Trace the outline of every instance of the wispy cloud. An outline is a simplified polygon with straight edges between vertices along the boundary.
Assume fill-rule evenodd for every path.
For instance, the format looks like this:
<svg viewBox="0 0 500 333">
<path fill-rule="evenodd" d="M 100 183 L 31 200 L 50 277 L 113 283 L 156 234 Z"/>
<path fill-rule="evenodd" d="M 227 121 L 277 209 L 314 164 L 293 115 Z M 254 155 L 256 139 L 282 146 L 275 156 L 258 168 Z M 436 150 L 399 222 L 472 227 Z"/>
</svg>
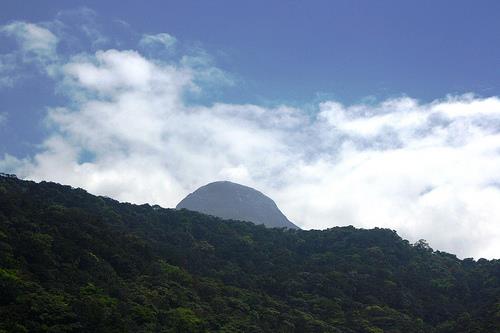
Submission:
<svg viewBox="0 0 500 333">
<path fill-rule="evenodd" d="M 253 186 L 273 197 L 292 220 L 303 228 L 322 228 L 350 224 L 360 227 L 390 227 L 411 240 L 425 238 L 436 248 L 453 252 L 461 256 L 494 257 L 500 253 L 499 202 L 500 194 L 500 101 L 498 97 L 482 98 L 471 95 L 452 96 L 430 103 L 422 103 L 409 97 L 391 99 L 378 103 L 342 104 L 331 99 L 318 104 L 314 112 L 285 105 L 272 108 L 257 105 L 218 103 L 208 106 L 196 106 L 186 102 L 186 93 L 205 87 L 196 81 L 210 68 L 217 72 L 217 67 L 188 55 L 162 62 L 133 50 L 103 49 L 93 53 L 79 54 L 58 62 L 59 84 L 70 100 L 67 104 L 49 110 L 46 120 L 52 130 L 36 155 L 22 160 L 7 156 L 0 162 L 0 167 L 32 179 L 48 179 L 86 188 L 91 192 L 138 203 L 149 202 L 172 207 L 184 196 L 199 186 L 218 179 L 227 179 Z"/>
<path fill-rule="evenodd" d="M 99 22 L 97 13 L 92 9 L 85 7 L 78 7 L 80 8 L 64 10 L 57 13 L 55 20 L 50 22 L 49 23 L 60 36 L 73 47 L 81 48 L 82 39 L 88 41 L 93 49 L 105 46 L 110 42 L 110 39 L 101 32 L 102 24 Z"/>
<path fill-rule="evenodd" d="M 5 88 L 12 87 L 22 78 L 28 77 L 34 74 L 31 69 L 35 68 L 37 71 L 41 70 L 50 75 L 53 71 L 52 64 L 57 61 L 57 46 L 60 39 L 48 29 L 38 24 L 20 21 L 16 21 L 9 24 L 0 26 L 0 35 L 13 39 L 18 43 L 18 48 L 8 53 L 0 54 L 0 88 Z M 32 66 L 30 70 L 24 68 Z"/>
<path fill-rule="evenodd" d="M 144 34 L 140 40 L 139 45 L 143 47 L 160 47 L 166 50 L 172 50 L 175 45 L 177 41 L 175 37 L 167 33 L 161 33 L 157 34 Z"/>
<path fill-rule="evenodd" d="M 11 87 L 14 85 L 15 81 L 19 78 L 20 74 L 16 72 L 17 67 L 16 60 L 14 56 L 10 54 L 2 54 L 0 57 L 0 88 Z"/>
<path fill-rule="evenodd" d="M 16 21 L 0 27 L 0 32 L 7 35 L 15 38 L 18 42 L 20 46 L 20 49 L 26 57 L 34 57 L 43 61 L 54 58 L 56 55 L 56 50 L 58 39 L 50 30 L 36 24 L 20 21 Z"/>
</svg>

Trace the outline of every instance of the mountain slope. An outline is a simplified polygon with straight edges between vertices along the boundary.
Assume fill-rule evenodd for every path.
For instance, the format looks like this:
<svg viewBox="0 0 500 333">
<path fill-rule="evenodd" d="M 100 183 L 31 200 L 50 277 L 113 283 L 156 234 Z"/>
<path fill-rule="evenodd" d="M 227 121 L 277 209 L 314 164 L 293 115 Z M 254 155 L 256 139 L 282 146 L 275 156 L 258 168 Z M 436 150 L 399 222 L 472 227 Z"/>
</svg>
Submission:
<svg viewBox="0 0 500 333">
<path fill-rule="evenodd" d="M 299 228 L 288 220 L 284 214 L 279 209 L 273 200 L 263 194 L 255 189 L 228 181 L 217 181 L 201 187 L 194 192 L 190 194 L 179 203 L 176 208 L 179 209 L 183 208 L 215 216 L 225 219 L 248 221 L 258 224 L 263 224 L 268 227 L 272 227 L 296 229 Z"/>
<path fill-rule="evenodd" d="M 422 242 L 413 247 L 391 230 L 380 229 L 365 230 L 348 227 L 316 231 L 270 229 L 250 223 L 224 220 L 190 211 L 162 209 L 145 205 L 133 205 L 91 195 L 82 190 L 45 182 L 39 184 L 0 176 L 0 332 L 343 332 L 347 333 L 400 332 L 497 332 L 500 324 L 500 262 L 496 260 L 460 260 L 450 254 L 433 251 Z"/>
</svg>

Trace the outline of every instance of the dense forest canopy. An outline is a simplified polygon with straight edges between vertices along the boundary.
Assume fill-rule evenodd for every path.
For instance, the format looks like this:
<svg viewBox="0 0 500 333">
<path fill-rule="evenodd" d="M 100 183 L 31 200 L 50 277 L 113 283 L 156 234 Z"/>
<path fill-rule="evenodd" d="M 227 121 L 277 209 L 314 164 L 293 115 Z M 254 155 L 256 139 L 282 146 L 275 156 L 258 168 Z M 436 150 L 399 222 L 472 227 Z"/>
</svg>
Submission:
<svg viewBox="0 0 500 333">
<path fill-rule="evenodd" d="M 48 182 L 37 183 L 0 175 L 0 332 L 340 332 L 426 332 L 500 332 L 500 260 L 460 260 L 454 255 L 433 250 L 423 241 L 412 246 L 393 231 L 385 229 L 364 230 L 346 226 L 319 231 L 270 229 L 247 222 L 229 221 L 185 210 L 164 209 L 157 206 L 129 204 L 91 195 L 83 190 Z"/>
</svg>

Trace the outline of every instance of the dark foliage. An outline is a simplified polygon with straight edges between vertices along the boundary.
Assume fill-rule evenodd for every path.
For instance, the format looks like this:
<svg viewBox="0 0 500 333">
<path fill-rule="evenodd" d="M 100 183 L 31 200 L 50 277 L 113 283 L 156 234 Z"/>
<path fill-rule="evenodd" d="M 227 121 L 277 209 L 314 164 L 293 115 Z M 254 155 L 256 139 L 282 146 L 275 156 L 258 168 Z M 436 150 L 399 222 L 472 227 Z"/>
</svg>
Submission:
<svg viewBox="0 0 500 333">
<path fill-rule="evenodd" d="M 454 332 L 500 332 L 500 260 L 458 260 L 454 255 L 431 250 L 424 241 L 412 246 L 393 231 L 384 229 L 363 230 L 347 227 L 316 231 L 270 229 L 244 222 L 228 221 L 184 210 L 161 209 L 157 206 L 125 204 L 106 198 L 93 196 L 82 190 L 47 182 L 37 183 L 0 176 L 0 332 L 329 332 Z"/>
</svg>

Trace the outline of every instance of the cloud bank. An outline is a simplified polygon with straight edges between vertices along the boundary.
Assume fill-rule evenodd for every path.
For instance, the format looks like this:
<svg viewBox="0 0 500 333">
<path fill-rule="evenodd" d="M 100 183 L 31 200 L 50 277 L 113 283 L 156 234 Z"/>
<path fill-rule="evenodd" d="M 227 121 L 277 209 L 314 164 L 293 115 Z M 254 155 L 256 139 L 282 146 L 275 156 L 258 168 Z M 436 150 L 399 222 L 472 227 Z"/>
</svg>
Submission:
<svg viewBox="0 0 500 333">
<path fill-rule="evenodd" d="M 183 60 L 160 59 L 142 54 L 135 50 L 104 49 L 91 53 L 82 53 L 59 59 L 52 77 L 69 99 L 67 104 L 49 108 L 45 119 L 51 134 L 42 142 L 38 154 L 21 159 L 7 155 L 0 162 L 0 168 L 33 180 L 51 180 L 84 188 L 93 193 L 137 203 L 155 203 L 172 208 L 188 193 L 211 181 L 226 179 L 254 187 L 271 196 L 290 219 L 303 228 L 321 229 L 341 225 L 390 228 L 411 241 L 426 238 L 434 248 L 455 253 L 462 257 L 500 257 L 500 103 L 499 97 L 481 98 L 473 95 L 449 96 L 431 103 L 423 103 L 408 97 L 396 98 L 373 104 L 344 105 L 336 101 L 323 101 L 312 111 L 285 105 L 270 108 L 258 105 L 218 103 L 208 106 L 187 104 L 185 96 L 205 88 L 198 81 L 208 72 L 221 70 L 208 65 L 200 69 Z M 21 42 L 23 47 L 34 52 L 55 52 L 56 37 L 26 23 L 22 26 L 3 27 Z M 169 43 L 176 40 L 168 34 L 143 35 L 137 43 Z M 46 39 L 43 46 L 29 38 L 34 33 Z"/>
</svg>

